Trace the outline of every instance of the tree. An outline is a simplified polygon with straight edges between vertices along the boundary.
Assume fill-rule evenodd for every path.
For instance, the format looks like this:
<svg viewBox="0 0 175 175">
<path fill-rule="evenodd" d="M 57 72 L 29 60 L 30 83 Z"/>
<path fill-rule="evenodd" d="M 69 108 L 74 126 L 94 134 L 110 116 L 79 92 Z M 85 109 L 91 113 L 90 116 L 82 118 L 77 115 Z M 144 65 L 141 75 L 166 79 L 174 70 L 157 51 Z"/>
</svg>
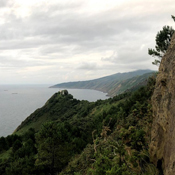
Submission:
<svg viewBox="0 0 175 175">
<path fill-rule="evenodd" d="M 3 137 L 1 137 L 0 140 L 0 152 L 8 149 L 7 142 L 6 144 L 6 139 Z"/>
<path fill-rule="evenodd" d="M 171 40 L 172 36 L 174 32 L 174 29 L 172 27 L 168 26 L 164 26 L 163 29 L 158 32 L 156 36 L 156 44 L 155 49 L 148 49 L 148 54 L 154 57 L 158 57 L 158 59 L 155 59 L 153 63 L 152 61 L 152 64 L 157 65 L 159 65 L 162 57 L 163 57 L 167 50 Z M 172 17 L 175 22 L 175 18 L 173 15 Z"/>
<path fill-rule="evenodd" d="M 42 127 L 40 131 L 36 134 L 36 140 L 37 144 L 38 156 L 36 162 L 36 166 L 43 168 L 48 172 L 48 174 L 54 175 L 57 171 L 58 172 L 63 168 L 70 157 L 68 157 L 68 146 L 65 142 L 64 144 L 64 131 L 61 130 L 64 128 L 60 123 L 60 125 L 55 122 L 46 122 Z"/>
<path fill-rule="evenodd" d="M 22 147 L 22 145 L 21 141 L 17 139 L 12 146 L 12 150 L 14 154 L 18 149 Z"/>
</svg>

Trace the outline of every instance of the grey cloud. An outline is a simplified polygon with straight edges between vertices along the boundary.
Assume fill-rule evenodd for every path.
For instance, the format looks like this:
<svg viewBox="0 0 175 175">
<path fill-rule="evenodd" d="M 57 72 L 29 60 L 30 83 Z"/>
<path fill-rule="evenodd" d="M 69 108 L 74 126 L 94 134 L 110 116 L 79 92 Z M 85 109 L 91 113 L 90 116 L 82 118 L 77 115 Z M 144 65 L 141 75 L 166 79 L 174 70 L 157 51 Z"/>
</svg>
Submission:
<svg viewBox="0 0 175 175">
<path fill-rule="evenodd" d="M 1 0 L 0 3 L 0 8 L 2 8 L 6 6 L 8 1 L 6 0 Z"/>
<path fill-rule="evenodd" d="M 88 62 L 85 62 L 81 63 L 81 65 L 76 69 L 87 70 L 93 70 L 98 69 L 98 68 L 97 64 L 93 62 L 89 63 Z"/>
<path fill-rule="evenodd" d="M 107 57 L 104 58 L 103 56 L 101 59 L 103 61 L 105 61 L 115 63 L 118 58 L 118 54 L 117 51 L 114 51 L 114 52 L 111 56 Z"/>
<path fill-rule="evenodd" d="M 109 62 L 114 64 L 117 65 L 123 64 L 125 65 L 133 63 L 132 64 L 142 63 L 146 61 L 144 60 L 149 60 L 147 59 L 151 57 L 147 55 L 147 49 L 145 49 L 145 52 L 140 52 L 138 48 L 138 50 L 133 47 L 133 49 L 131 50 L 127 49 L 123 49 L 118 52 L 115 52 L 111 55 L 109 57 L 101 58 L 101 60 L 105 62 Z"/>
<path fill-rule="evenodd" d="M 104 45 L 108 45 L 109 40 L 116 40 L 112 38 L 128 32 L 134 32 L 139 35 L 145 31 L 149 30 L 150 24 L 144 21 L 149 21 L 150 17 L 153 14 L 147 15 L 143 14 L 138 18 L 134 13 L 129 16 L 118 16 L 118 14 L 123 13 L 122 9 L 116 8 L 112 10 L 101 13 L 94 15 L 79 14 L 73 9 L 79 6 L 76 4 L 70 4 L 69 6 L 53 5 L 55 6 L 50 5 L 47 9 L 41 7 L 39 8 L 33 9 L 31 16 L 25 19 L 20 19 L 11 14 L 11 23 L 6 24 L 5 26 L 1 28 L 1 38 L 5 37 L 5 39 L 21 39 L 30 36 L 36 37 L 32 42 L 36 44 L 31 44 L 31 41 L 22 41 L 22 45 L 20 42 L 14 42 L 14 45 L 8 47 L 15 48 L 15 44 L 17 48 L 23 48 L 41 46 L 46 43 L 51 44 L 59 44 L 78 45 L 77 49 L 86 47 L 86 50 L 91 49 L 92 47 L 96 48 L 101 47 Z M 44 40 L 41 43 L 37 41 L 37 37 Z M 66 13 L 62 13 L 63 10 Z M 127 11 L 124 9 L 125 13 Z M 76 52 L 76 48 L 74 51 Z"/>
<path fill-rule="evenodd" d="M 3 8 L 9 6 L 10 5 L 11 6 L 15 3 L 11 0 L 1 0 L 0 3 L 0 8 Z"/>
<path fill-rule="evenodd" d="M 63 58 L 67 57 L 72 56 L 72 51 L 75 47 L 67 46 L 55 43 L 56 44 L 48 44 L 44 46 L 44 45 L 39 49 L 39 53 L 42 55 L 49 56 L 54 55 L 61 56 Z M 58 60 L 58 57 L 57 58 Z"/>
<path fill-rule="evenodd" d="M 24 18 L 17 16 L 13 10 L 3 16 L 5 23 L 0 25 L 0 50 L 5 52 L 12 51 L 19 52 L 18 54 L 20 58 L 9 55 L 7 58 L 1 58 L 3 54 L 0 54 L 0 66 L 7 66 L 16 67 L 39 66 L 49 65 L 52 66 L 59 65 L 64 67 L 64 73 L 68 67 L 72 70 L 81 71 L 81 72 L 90 70 L 97 73 L 96 76 L 97 76 L 107 73 L 114 73 L 122 70 L 127 71 L 133 70 L 139 68 L 146 68 L 151 67 L 152 58 L 147 55 L 147 48 L 154 46 L 156 32 L 161 29 L 163 25 L 170 24 L 171 19 L 170 15 L 174 12 L 175 5 L 172 0 L 164 0 L 160 2 L 149 0 L 140 0 L 131 2 L 130 0 L 128 4 L 124 4 L 96 13 L 84 12 L 80 10 L 85 6 L 84 1 L 77 1 L 74 3 L 70 3 L 63 5 L 58 3 L 45 5 L 44 3 L 33 7 L 29 15 Z M 103 66 L 99 67 L 95 57 L 94 62 L 90 62 L 81 56 L 78 67 L 71 67 L 69 63 L 61 62 L 62 60 L 67 59 L 81 55 L 86 55 L 96 53 L 102 55 L 105 51 L 113 54 L 102 56 Z M 1 0 L 0 5 L 11 8 L 12 5 L 12 1 L 7 1 Z M 30 60 L 25 60 L 26 55 L 32 59 Z M 145 46 L 141 51 L 140 48 L 143 43 Z M 60 63 L 56 63 L 56 59 L 60 61 Z M 52 59 L 52 63 L 48 61 Z"/>
<path fill-rule="evenodd" d="M 118 35 L 126 30 L 141 30 L 145 28 L 146 31 L 146 26 L 142 25 L 139 25 L 138 21 L 134 21 L 126 17 L 121 19 L 114 16 L 113 15 L 114 12 L 108 11 L 102 14 L 92 15 L 90 16 L 82 14 L 78 14 L 73 11 L 68 12 L 64 14 L 60 13 L 57 14 L 57 10 L 54 11 L 52 6 L 49 8 L 53 10 L 46 11 L 41 9 L 37 9 L 37 14 L 34 9 L 34 11 L 30 17 L 25 19 L 25 21 L 21 19 L 14 19 L 11 21 L 11 25 L 7 24 L 2 32 L 7 36 L 13 38 L 23 37 L 32 35 L 35 36 L 40 36 L 46 39 L 51 38 L 53 43 L 56 42 L 70 43 L 74 44 L 78 42 L 82 42 L 82 44 L 86 44 L 87 40 L 92 42 L 99 38 L 104 38 L 111 37 L 117 33 Z M 118 9 L 114 9 L 115 13 Z M 14 24 L 17 27 L 13 28 Z M 54 9 L 58 9 L 55 6 Z M 52 14 L 56 13 L 55 15 Z"/>
<path fill-rule="evenodd" d="M 45 62 L 43 60 L 42 62 L 39 60 L 35 60 L 33 59 L 27 60 L 20 58 L 13 57 L 7 56 L 0 56 L 0 64 L 1 68 L 4 67 L 18 68 L 27 67 L 43 66 L 45 66 Z M 48 66 L 48 63 L 47 64 Z"/>
</svg>

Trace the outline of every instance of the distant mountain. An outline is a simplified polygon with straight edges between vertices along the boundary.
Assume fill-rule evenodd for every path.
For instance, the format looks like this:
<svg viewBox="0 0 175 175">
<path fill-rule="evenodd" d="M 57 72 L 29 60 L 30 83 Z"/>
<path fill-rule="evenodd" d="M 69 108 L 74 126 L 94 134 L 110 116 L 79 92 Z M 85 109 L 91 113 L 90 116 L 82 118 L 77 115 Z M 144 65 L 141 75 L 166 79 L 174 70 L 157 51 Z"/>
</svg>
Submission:
<svg viewBox="0 0 175 175">
<path fill-rule="evenodd" d="M 85 81 L 71 82 L 63 83 L 52 86 L 49 88 L 59 88 L 78 89 L 92 89 L 101 91 L 108 94 L 111 97 L 129 90 L 129 89 L 133 90 L 137 89 L 141 86 L 146 84 L 146 82 L 147 78 L 151 76 L 151 75 L 156 72 L 146 69 L 148 70 L 139 70 L 131 72 L 121 73 L 119 73 L 104 77 L 92 80 Z"/>
</svg>

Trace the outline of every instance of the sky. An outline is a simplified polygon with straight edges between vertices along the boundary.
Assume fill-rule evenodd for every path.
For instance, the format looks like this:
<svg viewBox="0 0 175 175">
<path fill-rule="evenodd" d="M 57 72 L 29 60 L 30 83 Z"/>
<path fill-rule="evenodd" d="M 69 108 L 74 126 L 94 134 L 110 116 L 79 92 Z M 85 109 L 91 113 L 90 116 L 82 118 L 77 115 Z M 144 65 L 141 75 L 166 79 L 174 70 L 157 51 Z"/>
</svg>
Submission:
<svg viewBox="0 0 175 175">
<path fill-rule="evenodd" d="M 157 66 L 152 65 L 154 58 L 148 55 L 148 48 L 154 48 L 155 44 L 155 37 L 157 32 L 161 30 L 163 26 L 168 25 L 175 27 L 175 24 L 170 16 L 175 14 L 175 5 L 174 0 L 29 0 L 0 0 L 0 84 L 56 84 L 61 82 L 87 80 L 93 79 L 121 72 L 127 72 L 142 69 L 147 69 L 158 70 Z"/>
</svg>

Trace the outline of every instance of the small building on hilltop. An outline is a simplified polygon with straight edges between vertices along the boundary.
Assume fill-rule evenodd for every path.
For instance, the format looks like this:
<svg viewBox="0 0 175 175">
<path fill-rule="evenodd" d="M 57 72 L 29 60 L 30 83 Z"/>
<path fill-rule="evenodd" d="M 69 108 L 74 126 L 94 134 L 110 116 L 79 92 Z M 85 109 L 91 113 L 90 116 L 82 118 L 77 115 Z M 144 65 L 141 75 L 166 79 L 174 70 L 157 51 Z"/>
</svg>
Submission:
<svg viewBox="0 0 175 175">
<path fill-rule="evenodd" d="M 61 90 L 60 93 L 61 95 L 65 95 L 65 96 L 69 94 L 67 90 Z"/>
</svg>

